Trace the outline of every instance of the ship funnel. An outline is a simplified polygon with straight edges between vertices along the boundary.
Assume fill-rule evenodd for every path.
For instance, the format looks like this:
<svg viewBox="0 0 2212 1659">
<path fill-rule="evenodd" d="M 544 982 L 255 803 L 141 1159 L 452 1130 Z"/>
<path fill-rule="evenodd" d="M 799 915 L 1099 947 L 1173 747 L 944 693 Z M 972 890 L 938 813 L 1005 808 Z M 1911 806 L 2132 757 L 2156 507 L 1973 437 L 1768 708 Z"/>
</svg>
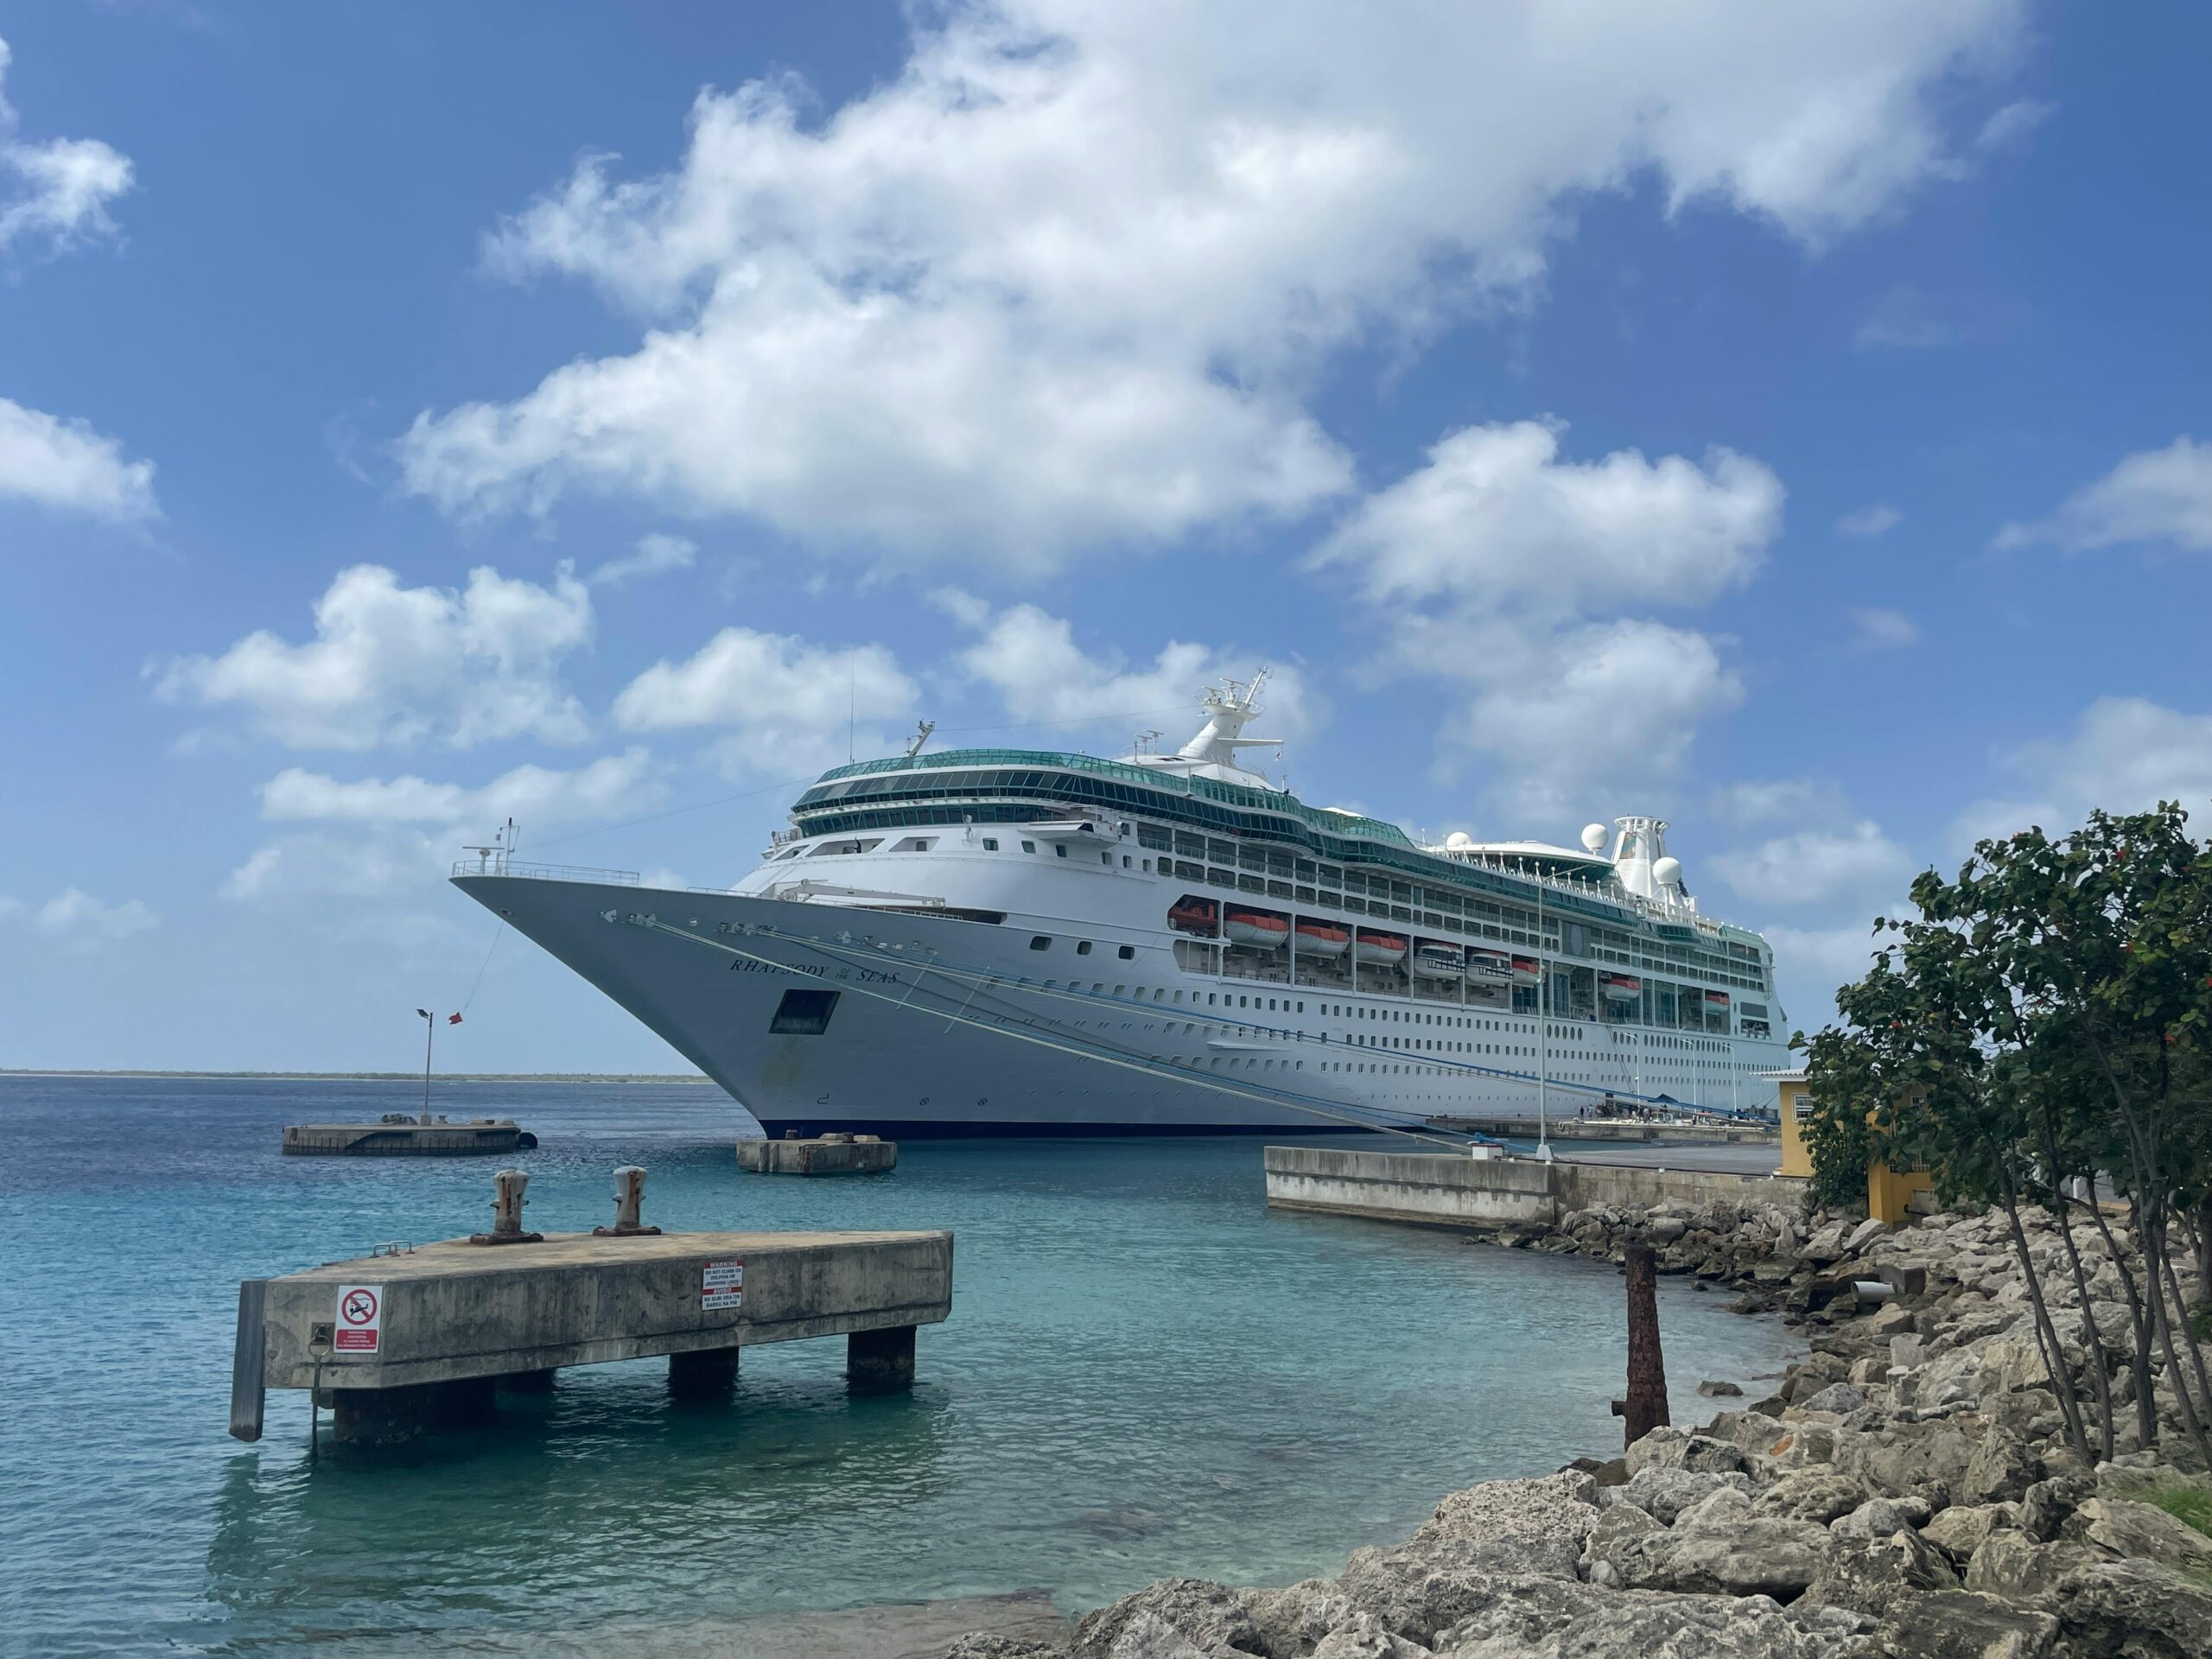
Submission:
<svg viewBox="0 0 2212 1659">
<path fill-rule="evenodd" d="M 1680 863 L 1665 856 L 1664 836 L 1668 825 L 1664 821 L 1645 817 L 1624 817 L 1614 821 L 1618 833 L 1612 856 L 1617 875 L 1624 891 L 1648 899 L 1663 897 L 1654 868 L 1662 860 L 1674 866 L 1675 879 L 1679 880 Z"/>
</svg>

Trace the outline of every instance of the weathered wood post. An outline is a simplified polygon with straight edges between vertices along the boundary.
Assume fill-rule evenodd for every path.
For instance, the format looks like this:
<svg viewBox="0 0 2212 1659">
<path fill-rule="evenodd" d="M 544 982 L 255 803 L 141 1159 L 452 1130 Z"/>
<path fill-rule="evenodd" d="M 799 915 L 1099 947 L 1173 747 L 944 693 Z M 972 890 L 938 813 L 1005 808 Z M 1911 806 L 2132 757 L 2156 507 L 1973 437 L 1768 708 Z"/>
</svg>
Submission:
<svg viewBox="0 0 2212 1659">
<path fill-rule="evenodd" d="M 1656 1270 L 1653 1249 L 1646 1243 L 1630 1243 L 1625 1251 L 1628 1332 L 1627 1399 L 1612 1402 L 1612 1412 L 1624 1419 L 1624 1446 L 1632 1445 L 1655 1427 L 1670 1422 L 1656 1299 Z"/>
</svg>

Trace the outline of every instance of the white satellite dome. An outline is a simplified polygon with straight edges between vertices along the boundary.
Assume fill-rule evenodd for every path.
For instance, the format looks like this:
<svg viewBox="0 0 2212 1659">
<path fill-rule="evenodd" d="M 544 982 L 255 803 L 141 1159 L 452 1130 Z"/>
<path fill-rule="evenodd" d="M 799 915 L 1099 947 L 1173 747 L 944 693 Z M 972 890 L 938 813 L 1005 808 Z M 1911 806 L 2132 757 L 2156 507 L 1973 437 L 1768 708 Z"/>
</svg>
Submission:
<svg viewBox="0 0 2212 1659">
<path fill-rule="evenodd" d="M 1449 852 L 1465 852 L 1470 850 L 1475 844 L 1471 836 L 1466 831 L 1452 831 L 1447 836 L 1445 845 Z"/>
<path fill-rule="evenodd" d="M 1670 888 L 1678 886 L 1681 880 L 1682 867 L 1680 860 L 1670 855 L 1656 860 L 1652 868 L 1652 875 L 1656 884 L 1662 888 Z"/>
<path fill-rule="evenodd" d="M 1581 844 L 1587 851 L 1595 854 L 1604 849 L 1608 838 L 1608 831 L 1603 824 L 1594 823 L 1585 827 L 1580 835 Z"/>
</svg>

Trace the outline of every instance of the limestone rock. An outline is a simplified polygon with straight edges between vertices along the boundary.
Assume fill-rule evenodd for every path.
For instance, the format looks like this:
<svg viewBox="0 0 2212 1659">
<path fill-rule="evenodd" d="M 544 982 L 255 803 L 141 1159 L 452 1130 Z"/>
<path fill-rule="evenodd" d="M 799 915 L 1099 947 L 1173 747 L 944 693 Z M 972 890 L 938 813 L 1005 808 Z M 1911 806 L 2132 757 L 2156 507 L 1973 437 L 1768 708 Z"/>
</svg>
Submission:
<svg viewBox="0 0 2212 1659">
<path fill-rule="evenodd" d="M 1518 1572 L 1484 1557 L 1489 1548 L 1430 1538 L 1389 1548 L 1363 1548 L 1353 1553 L 1337 1584 L 1358 1611 L 1370 1613 L 1392 1633 L 1433 1647 L 1435 1633 L 1504 1601 L 1538 1593 L 1546 1584 L 1564 1583 L 1586 1590 L 1573 1577 L 1580 1556 L 1568 1558 L 1564 1574 Z"/>
<path fill-rule="evenodd" d="M 1309 1654 L 1328 1633 L 1346 1623 L 1357 1611 L 1335 1580 L 1312 1580 L 1286 1587 L 1240 1590 L 1237 1594 L 1256 1632 L 1255 1651 L 1274 1659 L 1295 1659 Z"/>
<path fill-rule="evenodd" d="M 1911 1311 L 1894 1301 L 1883 1306 L 1868 1321 L 1868 1327 L 1874 1335 L 1885 1340 L 1892 1337 L 1910 1333 L 1915 1326 Z"/>
<path fill-rule="evenodd" d="M 1789 1474 L 1758 1495 L 1754 1505 L 1754 1513 L 1825 1525 L 1856 1510 L 1870 1495 L 1857 1479 L 1829 1468 L 1814 1468 Z"/>
<path fill-rule="evenodd" d="M 1845 1255 L 1856 1255 L 1888 1230 L 1887 1224 L 1878 1218 L 1870 1217 L 1858 1225 L 1844 1240 L 1842 1246 Z"/>
<path fill-rule="evenodd" d="M 1967 1565 L 1964 1580 L 1967 1589 L 2018 1599 L 2032 1598 L 2055 1587 L 2069 1573 L 2096 1563 L 2094 1552 L 2073 1543 L 2040 1543 L 2020 1531 L 1997 1530 L 1976 1548 Z"/>
<path fill-rule="evenodd" d="M 1370 1614 L 1356 1613 L 1344 1624 L 1328 1633 L 1313 1650 L 1313 1659 L 1433 1659 L 1432 1649 L 1390 1632 Z"/>
<path fill-rule="evenodd" d="M 1886 1653 L 1914 1659 L 2044 1659 L 2053 1654 L 2059 1628 L 2056 1618 L 2047 1612 L 2013 1606 L 1999 1597 L 1962 1591 L 1898 1594 L 1884 1607 L 1878 1636 Z"/>
<path fill-rule="evenodd" d="M 2034 1539 L 2046 1541 L 2058 1537 L 2061 1527 L 2077 1505 L 2094 1494 L 2094 1479 L 2085 1473 L 2072 1472 L 2049 1477 L 2029 1486 L 2021 1502 L 2021 1529 Z"/>
<path fill-rule="evenodd" d="M 1662 1523 L 1633 1503 L 1618 1503 L 1605 1508 L 1586 1541 L 1580 1566 L 1582 1577 L 1601 1587 L 1618 1587 L 1618 1576 L 1611 1558 L 1622 1541 L 1663 1529 Z"/>
<path fill-rule="evenodd" d="M 1546 1637 L 1617 1603 L 1619 1599 L 1611 1592 L 1591 1585 L 1566 1581 L 1529 1580 L 1520 1592 L 1500 1597 L 1438 1633 L 1431 1644 L 1438 1653 L 1457 1656 L 1488 1642 L 1501 1644 L 1501 1650 L 1518 1655 L 1530 1650 Z"/>
<path fill-rule="evenodd" d="M 1879 1433 L 1839 1432 L 1834 1461 L 1842 1471 L 1854 1475 L 1876 1493 L 1900 1496 L 1914 1492 L 1928 1497 L 1934 1509 L 1948 1503 L 1953 1484 L 1963 1476 L 1974 1446 L 1958 1429 L 1942 1422 L 1899 1422 L 1891 1423 Z"/>
<path fill-rule="evenodd" d="M 1071 1651 L 1075 1659 L 1187 1659 L 1193 1654 L 1214 1659 L 1219 1655 L 1257 1651 L 1258 1630 L 1236 1592 L 1217 1582 L 1185 1578 L 1160 1580 L 1103 1609 L 1088 1614 L 1077 1624 Z"/>
<path fill-rule="evenodd" d="M 1067 1649 L 1034 1638 L 988 1631 L 975 1631 L 956 1637 L 942 1652 L 938 1659 L 1065 1659 Z"/>
<path fill-rule="evenodd" d="M 1748 1492 L 1751 1487 L 1750 1477 L 1738 1472 L 1714 1473 L 1669 1468 L 1647 1467 L 1630 1478 L 1624 1485 L 1599 1493 L 1600 1508 L 1608 1509 L 1616 1504 L 1632 1505 L 1663 1525 L 1673 1525 L 1681 1511 L 1726 1485 Z"/>
<path fill-rule="evenodd" d="M 1839 1609 L 1787 1610 L 1764 1596 L 1735 1597 L 1688 1596 L 1609 1597 L 1579 1618 L 1536 1639 L 1506 1632 L 1440 1649 L 1450 1659 L 1873 1659 L 1878 1652 L 1867 1632 L 1871 1621 Z"/>
<path fill-rule="evenodd" d="M 1885 1611 L 1900 1591 L 1948 1591 L 1960 1588 L 1959 1578 L 1938 1551 L 1910 1529 L 1899 1529 L 1885 1538 L 1844 1537 L 1831 1548 L 1805 1592 L 1805 1599 L 1814 1605 L 1840 1605 L 1877 1616 Z"/>
<path fill-rule="evenodd" d="M 1667 1427 L 1655 1428 L 1626 1450 L 1626 1460 L 1631 1477 L 1643 1469 L 1653 1467 L 1689 1470 L 1694 1472 L 1744 1471 L 1746 1467 L 1745 1454 L 1739 1448 L 1723 1440 Z"/>
<path fill-rule="evenodd" d="M 1866 1403 L 1866 1396 L 1847 1382 L 1838 1382 L 1797 1402 L 1796 1408 L 1802 1411 L 1834 1413 L 1840 1415 L 1858 1410 Z"/>
<path fill-rule="evenodd" d="M 1808 1522 L 1753 1516 L 1734 1525 L 1657 1530 L 1611 1541 L 1601 1551 L 1593 1549 L 1592 1580 L 1597 1581 L 1601 1562 L 1608 1582 L 1623 1587 L 1795 1599 L 1812 1580 L 1830 1542 L 1825 1529 Z"/>
<path fill-rule="evenodd" d="M 2139 1561 L 2105 1562 L 2067 1575 L 2052 1597 L 2063 1638 L 2073 1650 L 2088 1654 L 2124 1656 L 2124 1659 L 2201 1659 L 2212 1650 L 2212 1591 L 2159 1567 Z"/>
<path fill-rule="evenodd" d="M 1953 1495 L 1959 1503 L 1974 1505 L 2021 1499 L 2042 1473 L 2039 1458 L 2019 1434 L 2006 1427 L 1993 1427 L 1987 1431 L 1974 1450 Z"/>
<path fill-rule="evenodd" d="M 1870 1500 L 1832 1523 L 1831 1531 L 1839 1539 L 1872 1540 L 1886 1538 L 1902 1529 L 1916 1528 L 1929 1518 L 1930 1508 L 1924 1500 L 1910 1497 L 1897 1498 L 1880 1497 Z"/>
<path fill-rule="evenodd" d="M 2084 1500 L 2060 1528 L 2063 1538 L 2092 1546 L 2114 1557 L 2145 1559 L 2176 1567 L 2212 1568 L 2212 1540 L 2153 1504 L 2099 1496 Z"/>
<path fill-rule="evenodd" d="M 1571 1470 L 1541 1478 L 1490 1482 L 1448 1496 L 1414 1537 L 1416 1543 L 1434 1541 L 1478 1548 L 1484 1560 L 1494 1567 L 1573 1578 L 1586 1537 L 1598 1519 L 1596 1484 L 1589 1474 Z"/>
<path fill-rule="evenodd" d="M 1955 1562 L 1965 1563 L 1995 1529 L 2017 1524 L 2018 1506 L 2002 1503 L 1975 1506 L 1956 1505 L 1940 1511 L 1921 1528 L 1922 1535 Z"/>
</svg>

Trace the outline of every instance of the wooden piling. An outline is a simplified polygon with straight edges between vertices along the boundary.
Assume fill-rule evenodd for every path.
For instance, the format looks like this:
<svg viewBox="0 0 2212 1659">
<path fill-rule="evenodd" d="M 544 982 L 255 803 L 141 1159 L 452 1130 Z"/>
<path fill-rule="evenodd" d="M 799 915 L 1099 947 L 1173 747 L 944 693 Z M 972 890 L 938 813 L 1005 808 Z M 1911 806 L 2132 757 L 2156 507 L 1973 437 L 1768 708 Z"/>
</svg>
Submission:
<svg viewBox="0 0 2212 1659">
<path fill-rule="evenodd" d="M 1654 1252 L 1648 1244 L 1630 1243 L 1625 1250 L 1628 1335 L 1627 1399 L 1612 1402 L 1612 1411 L 1624 1418 L 1624 1446 L 1632 1446 L 1654 1427 L 1670 1423 L 1656 1295 L 1656 1275 Z"/>
</svg>

